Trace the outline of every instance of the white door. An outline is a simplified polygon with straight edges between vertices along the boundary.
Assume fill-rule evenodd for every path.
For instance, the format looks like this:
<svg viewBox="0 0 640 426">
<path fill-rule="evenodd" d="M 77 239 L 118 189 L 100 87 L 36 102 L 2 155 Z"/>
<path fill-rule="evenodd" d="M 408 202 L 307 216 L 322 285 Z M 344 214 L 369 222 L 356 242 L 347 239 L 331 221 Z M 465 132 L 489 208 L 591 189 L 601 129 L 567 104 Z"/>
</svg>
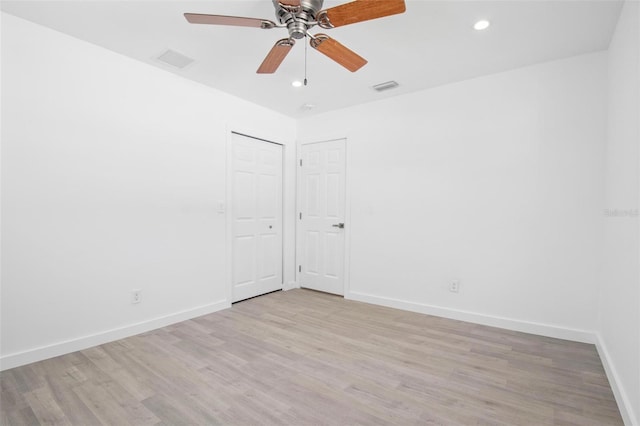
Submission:
<svg viewBox="0 0 640 426">
<path fill-rule="evenodd" d="M 340 295 L 344 295 L 344 269 L 345 241 L 344 226 L 348 226 L 345 222 L 345 140 L 334 141 L 302 145 L 300 169 L 300 206 L 299 277 L 301 287 Z"/>
<path fill-rule="evenodd" d="M 232 236 L 232 302 L 239 301 L 283 288 L 282 269 L 283 260 L 282 247 L 282 146 L 233 133 L 232 138 L 232 204 L 231 208 Z"/>
</svg>

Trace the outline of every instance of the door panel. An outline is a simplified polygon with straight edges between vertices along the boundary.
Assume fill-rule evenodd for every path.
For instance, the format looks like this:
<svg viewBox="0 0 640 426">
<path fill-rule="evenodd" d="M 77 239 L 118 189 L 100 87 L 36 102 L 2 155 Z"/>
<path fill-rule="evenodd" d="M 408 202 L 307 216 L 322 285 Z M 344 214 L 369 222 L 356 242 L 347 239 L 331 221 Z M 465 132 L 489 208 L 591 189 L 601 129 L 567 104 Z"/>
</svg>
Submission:
<svg viewBox="0 0 640 426">
<path fill-rule="evenodd" d="M 253 253 L 255 250 L 255 238 L 252 236 L 237 236 L 234 241 L 234 258 L 236 261 L 234 264 L 234 276 L 236 285 L 244 285 L 252 283 L 255 273 L 254 269 L 255 265 L 251 257 L 246 255 L 248 253 Z"/>
<path fill-rule="evenodd" d="M 345 222 L 345 140 L 334 141 L 302 145 L 301 153 L 301 168 L 300 221 L 300 283 L 303 287 L 336 294 L 344 295 L 344 252 L 345 242 L 344 229 L 333 226 Z"/>
<path fill-rule="evenodd" d="M 232 301 L 234 302 L 283 288 L 282 286 L 282 146 L 233 133 L 232 138 L 232 233 Z"/>
<path fill-rule="evenodd" d="M 279 262 L 280 257 L 276 254 L 279 248 L 277 239 L 275 235 L 260 235 L 259 256 L 260 271 L 258 277 L 262 280 L 277 278 L 277 273 L 281 262 Z"/>
</svg>

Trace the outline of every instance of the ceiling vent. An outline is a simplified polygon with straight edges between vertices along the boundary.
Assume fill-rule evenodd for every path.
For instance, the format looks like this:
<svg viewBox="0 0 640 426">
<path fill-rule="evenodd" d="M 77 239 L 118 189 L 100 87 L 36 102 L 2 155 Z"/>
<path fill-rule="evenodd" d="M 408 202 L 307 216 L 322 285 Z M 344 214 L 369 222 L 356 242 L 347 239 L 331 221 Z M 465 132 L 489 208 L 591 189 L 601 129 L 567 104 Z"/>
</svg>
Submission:
<svg viewBox="0 0 640 426">
<path fill-rule="evenodd" d="M 194 59 L 188 57 L 178 52 L 171 50 L 167 50 L 158 57 L 157 56 L 157 60 L 170 66 L 182 69 L 194 62 Z"/>
<path fill-rule="evenodd" d="M 389 81 L 383 83 L 372 86 L 373 89 L 379 92 L 380 92 L 396 88 L 400 85 L 395 81 Z"/>
</svg>

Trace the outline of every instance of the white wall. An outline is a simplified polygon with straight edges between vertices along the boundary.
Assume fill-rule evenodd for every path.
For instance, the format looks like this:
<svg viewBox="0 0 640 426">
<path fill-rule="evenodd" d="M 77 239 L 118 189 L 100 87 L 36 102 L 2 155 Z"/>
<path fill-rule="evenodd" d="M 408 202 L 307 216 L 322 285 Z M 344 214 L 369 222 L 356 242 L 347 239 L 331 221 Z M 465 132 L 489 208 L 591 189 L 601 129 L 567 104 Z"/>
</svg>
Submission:
<svg viewBox="0 0 640 426">
<path fill-rule="evenodd" d="M 598 330 L 599 336 L 599 349 L 607 364 L 610 379 L 620 406 L 628 408 L 622 411 L 627 424 L 640 425 L 640 262 L 638 218 L 639 199 L 640 117 L 640 34 L 638 29 L 640 24 L 640 9 L 637 1 L 627 1 L 621 13 L 617 28 L 609 49 L 609 69 L 608 127 L 606 153 L 606 171 L 605 214 L 605 244 Z"/>
<path fill-rule="evenodd" d="M 295 173 L 295 121 L 255 105 L 4 13 L 2 19 L 2 223 L 1 351 L 2 369 L 66 352 L 229 306 L 225 258 L 225 218 L 217 212 L 219 200 L 225 200 L 225 149 L 230 130 L 238 130 L 287 145 L 288 175 Z M 285 282 L 294 281 L 293 226 L 285 230 L 287 252 Z M 285 190 L 286 215 L 294 216 L 294 186 L 290 182 Z M 130 305 L 130 289 L 142 289 L 142 304 Z"/>
<path fill-rule="evenodd" d="M 351 217 L 347 219 L 351 249 L 350 277 L 346 297 L 402 308 L 569 339 L 592 341 L 596 319 L 599 267 L 602 254 L 603 156 L 606 122 L 606 53 L 596 53 L 524 68 L 316 116 L 299 122 L 299 137 L 305 141 L 347 136 Z M 447 286 L 451 279 L 461 279 L 460 294 L 449 293 Z"/>
</svg>

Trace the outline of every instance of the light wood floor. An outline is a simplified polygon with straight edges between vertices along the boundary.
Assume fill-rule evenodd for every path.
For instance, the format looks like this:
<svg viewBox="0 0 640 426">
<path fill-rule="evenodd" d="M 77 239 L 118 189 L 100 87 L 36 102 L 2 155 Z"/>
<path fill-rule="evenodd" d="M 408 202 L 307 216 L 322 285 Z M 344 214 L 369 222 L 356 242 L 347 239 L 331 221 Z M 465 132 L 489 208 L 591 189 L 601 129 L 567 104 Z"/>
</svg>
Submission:
<svg viewBox="0 0 640 426">
<path fill-rule="evenodd" d="M 396 424 L 595 425 L 623 424 L 594 346 L 514 332 L 364 304 L 304 289 L 275 293 L 236 304 L 233 308 L 130 338 L 0 373 L 2 425 L 43 424 L 106 425 L 189 424 L 261 425 L 266 424 L 310 425 Z"/>
</svg>

